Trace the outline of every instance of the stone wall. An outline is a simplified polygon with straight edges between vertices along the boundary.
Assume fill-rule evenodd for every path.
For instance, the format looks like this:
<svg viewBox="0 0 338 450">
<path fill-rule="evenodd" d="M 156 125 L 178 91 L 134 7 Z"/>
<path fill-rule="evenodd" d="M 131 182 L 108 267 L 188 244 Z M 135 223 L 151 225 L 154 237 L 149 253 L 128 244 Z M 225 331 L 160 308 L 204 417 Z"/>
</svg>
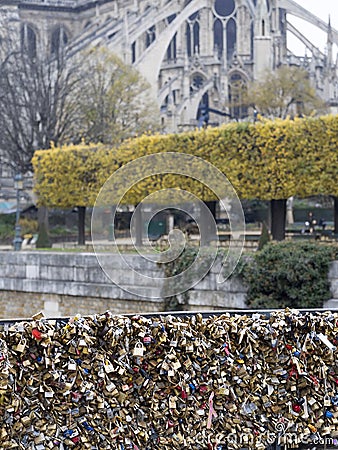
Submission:
<svg viewBox="0 0 338 450">
<path fill-rule="evenodd" d="M 154 282 L 155 277 L 163 277 L 162 269 L 156 264 L 146 260 L 135 254 L 124 255 L 125 260 L 133 267 L 149 276 L 148 280 L 137 286 L 138 295 L 128 292 L 128 286 L 135 288 L 135 277 L 131 271 L 124 268 L 118 255 L 110 254 L 104 255 L 118 280 L 119 287 L 111 281 L 102 270 L 94 253 L 71 253 L 27 251 L 18 252 L 2 251 L 0 255 L 0 318 L 26 318 L 41 310 L 49 317 L 66 317 L 79 313 L 83 315 L 98 313 L 110 310 L 118 314 L 155 312 L 164 311 L 166 306 L 163 298 L 154 298 L 162 285 Z M 191 311 L 234 309 L 246 309 L 245 296 L 246 290 L 238 279 L 230 279 L 223 283 L 217 283 L 217 277 L 220 267 L 216 263 L 208 275 L 189 292 L 189 303 L 186 308 Z M 329 275 L 332 297 L 324 306 L 331 309 L 338 308 L 338 260 L 331 264 Z"/>
<path fill-rule="evenodd" d="M 104 255 L 118 280 L 119 287 L 106 276 L 93 253 L 73 253 L 26 251 L 17 252 L 3 251 L 0 255 L 0 318 L 26 318 L 42 309 L 47 317 L 69 316 L 79 313 L 83 315 L 101 313 L 109 309 L 116 313 L 140 313 L 165 311 L 165 303 L 163 298 L 154 298 L 161 286 L 153 281 L 156 276 L 163 278 L 162 269 L 156 264 L 146 260 L 135 254 L 124 255 L 125 261 L 133 267 L 149 276 L 148 281 L 136 287 L 140 296 L 128 292 L 128 286 L 135 286 L 135 278 L 131 270 L 126 270 L 121 263 L 120 255 L 110 254 Z M 216 283 L 219 268 L 216 264 L 209 274 L 190 291 L 188 310 L 198 310 L 245 309 L 245 289 L 238 280 L 233 279 L 221 284 Z"/>
</svg>

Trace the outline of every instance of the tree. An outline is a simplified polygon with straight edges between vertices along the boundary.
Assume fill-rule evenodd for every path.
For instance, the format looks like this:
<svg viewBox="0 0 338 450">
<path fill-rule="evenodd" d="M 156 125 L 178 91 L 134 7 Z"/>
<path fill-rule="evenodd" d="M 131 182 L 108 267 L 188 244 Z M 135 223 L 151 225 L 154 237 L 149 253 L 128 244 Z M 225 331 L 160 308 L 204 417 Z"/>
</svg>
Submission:
<svg viewBox="0 0 338 450">
<path fill-rule="evenodd" d="M 84 141 L 117 145 L 124 139 L 158 127 L 158 111 L 150 99 L 149 87 L 136 70 L 122 63 L 114 54 L 103 48 L 95 48 L 73 55 L 66 48 L 60 48 L 51 54 L 34 52 L 27 43 L 11 39 L 13 29 L 0 48 L 0 148 L 7 158 L 10 165 L 24 173 L 31 169 L 31 159 L 35 150 L 50 148 L 51 142 L 56 146 Z"/>
<path fill-rule="evenodd" d="M 81 80 L 72 95 L 78 107 L 76 119 L 73 123 L 73 134 L 78 137 L 72 141 L 78 143 L 81 137 L 81 142 L 106 144 L 117 147 L 127 138 L 134 137 L 147 131 L 154 131 L 158 129 L 158 109 L 150 97 L 150 87 L 135 69 L 126 65 L 115 55 L 104 48 L 93 48 L 77 56 L 82 63 L 80 73 Z M 79 223 L 79 233 L 78 244 L 85 244 L 84 229 L 86 204 L 78 205 Z"/>
<path fill-rule="evenodd" d="M 93 49 L 80 54 L 71 55 L 66 48 L 61 48 L 49 56 L 46 52 L 36 53 L 28 44 L 11 40 L 11 32 L 0 52 L 0 147 L 9 165 L 16 171 L 27 174 L 31 169 L 31 160 L 35 150 L 50 148 L 51 144 L 62 145 L 69 143 L 79 143 L 83 140 L 117 145 L 124 139 L 155 127 L 159 116 L 154 113 L 155 107 L 149 100 L 147 86 L 138 73 L 124 64 L 115 56 L 103 49 Z M 79 217 L 84 221 L 83 210 L 79 207 Z M 46 224 L 46 216 L 42 214 L 40 223 Z"/>
<path fill-rule="evenodd" d="M 76 85 L 80 82 L 78 65 L 71 61 L 66 50 L 60 48 L 58 52 L 51 54 L 42 52 L 38 53 L 31 40 L 16 39 L 17 35 L 13 29 L 7 29 L 6 37 L 2 41 L 0 60 L 0 148 L 8 165 L 16 172 L 27 173 L 31 171 L 31 159 L 35 150 L 49 148 L 51 143 L 61 144 L 71 138 L 73 118 L 77 115 L 78 109 L 74 92 Z M 39 234 L 37 246 L 46 246 L 50 245 L 48 238 L 48 211 L 43 207 L 38 210 Z"/>
<path fill-rule="evenodd" d="M 44 54 L 33 57 L 24 49 L 14 49 L 6 55 L 0 66 L 0 148 L 5 155 L 10 166 L 25 173 L 31 170 L 31 159 L 36 149 L 46 149 L 50 147 L 50 143 L 61 144 L 72 137 L 72 121 L 78 113 L 78 107 L 75 101 L 75 87 L 80 81 L 78 74 L 79 67 L 70 63 L 66 54 L 60 53 L 56 56 L 48 57 Z"/>
<path fill-rule="evenodd" d="M 259 114 L 272 118 L 280 118 L 284 119 L 288 116 L 301 116 L 313 114 L 317 112 L 323 112 L 327 110 L 326 105 L 316 93 L 311 84 L 308 73 L 302 68 L 291 66 L 280 66 L 275 72 L 267 72 L 263 79 L 253 82 L 245 92 L 244 95 L 246 103 L 254 108 Z M 271 199 L 271 230 L 273 238 L 277 240 L 285 239 L 286 199 Z"/>
<path fill-rule="evenodd" d="M 158 120 L 159 114 L 158 108 L 151 98 L 150 87 L 135 69 L 125 64 L 115 55 L 104 48 L 93 48 L 80 55 L 82 61 L 81 72 L 81 83 L 77 85 L 76 98 L 79 111 L 75 133 L 87 142 L 107 144 L 117 146 L 127 138 L 134 137 L 148 131 L 154 131 L 160 129 Z"/>
<path fill-rule="evenodd" d="M 62 206 L 66 200 L 68 206 L 90 205 L 107 178 L 117 169 L 136 159 L 146 155 L 161 153 L 163 171 L 161 177 L 143 177 L 150 167 L 144 164 L 152 165 L 151 161 L 138 165 L 134 174 L 139 181 L 124 197 L 124 204 L 136 204 L 149 195 L 167 188 L 178 188 L 189 191 L 201 200 L 206 201 L 215 200 L 215 194 L 205 185 L 168 171 L 166 152 L 174 152 L 194 155 L 213 164 L 228 177 L 239 197 L 249 199 L 257 198 L 274 201 L 276 208 L 279 201 L 294 195 L 305 197 L 320 194 L 338 196 L 338 154 L 336 150 L 338 142 L 338 116 L 327 116 L 319 118 L 265 120 L 256 124 L 234 123 L 222 127 L 168 135 L 144 135 L 139 138 L 127 140 L 118 148 L 105 147 L 103 153 L 98 152 L 93 155 L 91 148 L 81 145 L 44 151 L 36 152 L 33 162 L 35 171 L 37 192 L 42 203 L 55 206 Z M 107 202 L 105 206 L 114 204 L 111 200 L 123 194 L 125 186 L 116 181 L 109 187 L 115 195 L 106 197 Z M 197 177 L 202 169 L 198 165 L 193 168 Z M 168 191 L 169 198 L 173 200 L 172 191 Z M 180 201 L 178 189 L 175 200 Z"/>
<path fill-rule="evenodd" d="M 245 92 L 245 100 L 247 104 L 252 106 L 262 115 L 272 118 L 280 118 L 284 119 L 288 116 L 303 116 L 327 111 L 327 107 L 321 98 L 317 95 L 315 90 L 312 86 L 308 74 L 305 69 L 293 66 L 281 66 L 273 72 L 267 72 L 264 78 L 252 83 Z"/>
<path fill-rule="evenodd" d="M 96 144 L 87 145 L 83 144 L 66 146 L 61 148 L 53 148 L 49 150 L 44 150 L 36 151 L 32 161 L 34 167 L 35 185 L 35 189 L 39 197 L 38 201 L 40 205 L 49 207 L 66 208 L 70 208 L 77 207 L 79 220 L 78 225 L 78 243 L 82 246 L 85 242 L 85 215 L 86 207 L 94 205 L 98 193 L 108 177 L 119 167 L 114 153 L 101 144 L 95 145 Z"/>
</svg>

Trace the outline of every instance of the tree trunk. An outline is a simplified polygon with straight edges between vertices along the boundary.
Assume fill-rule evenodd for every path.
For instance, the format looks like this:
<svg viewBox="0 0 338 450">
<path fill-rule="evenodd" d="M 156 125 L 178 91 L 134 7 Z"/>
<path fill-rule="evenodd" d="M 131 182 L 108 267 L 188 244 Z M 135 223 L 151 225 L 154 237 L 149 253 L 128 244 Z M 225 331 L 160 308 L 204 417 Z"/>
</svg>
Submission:
<svg viewBox="0 0 338 450">
<path fill-rule="evenodd" d="M 206 206 L 208 207 L 212 214 L 215 219 L 216 217 L 216 201 L 205 201 Z"/>
<path fill-rule="evenodd" d="M 116 213 L 116 205 L 113 205 L 111 208 L 111 215 L 108 232 L 108 241 L 112 241 L 115 240 L 116 236 L 115 237 Z"/>
<path fill-rule="evenodd" d="M 135 215 L 135 230 L 136 246 L 142 246 L 143 227 L 142 216 L 141 206 L 138 207 L 138 209 L 136 204 Z"/>
<path fill-rule="evenodd" d="M 201 210 L 200 215 L 200 221 L 199 226 L 200 224 L 201 244 L 202 246 L 209 245 L 211 241 L 215 239 L 217 237 L 212 234 L 212 225 L 210 224 L 210 220 L 209 216 L 205 214 L 203 210 Z M 214 219 L 216 218 L 216 201 L 205 201 L 204 203 L 207 207 L 211 213 Z"/>
<path fill-rule="evenodd" d="M 278 200 L 271 200 L 271 232 L 273 240 L 281 241 L 285 239 L 285 233 L 286 211 L 286 199 L 280 199 Z"/>
<path fill-rule="evenodd" d="M 338 234 L 338 197 L 334 197 L 334 234 Z"/>
<path fill-rule="evenodd" d="M 42 206 L 38 208 L 38 238 L 36 244 L 36 248 L 49 248 L 53 246 L 49 237 L 49 231 L 48 212 L 48 208 L 44 206 Z"/>
<path fill-rule="evenodd" d="M 79 206 L 78 209 L 78 245 L 85 245 L 85 223 L 86 207 L 84 206 Z"/>
</svg>

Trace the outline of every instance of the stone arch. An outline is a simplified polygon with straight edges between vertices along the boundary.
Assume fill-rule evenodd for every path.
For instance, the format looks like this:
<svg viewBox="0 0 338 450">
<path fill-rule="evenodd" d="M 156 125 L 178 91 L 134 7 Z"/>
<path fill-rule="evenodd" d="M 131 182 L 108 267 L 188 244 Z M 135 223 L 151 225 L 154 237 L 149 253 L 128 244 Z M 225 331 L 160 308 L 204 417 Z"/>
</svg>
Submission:
<svg viewBox="0 0 338 450">
<path fill-rule="evenodd" d="M 327 33 L 328 31 L 328 24 L 323 20 L 319 18 L 313 14 L 309 11 L 299 5 L 295 2 L 291 0 L 280 0 L 280 7 L 285 9 L 287 13 L 291 14 L 300 18 L 314 25 Z M 332 30 L 333 41 L 338 45 L 338 31 L 333 29 Z"/>
<path fill-rule="evenodd" d="M 222 56 L 224 44 L 224 28 L 221 19 L 217 18 L 215 18 L 213 26 L 213 40 L 215 52 L 216 52 L 219 58 Z"/>
<path fill-rule="evenodd" d="M 194 93 L 194 95 L 187 99 L 185 101 L 181 103 L 177 111 L 178 114 L 182 114 L 184 110 L 184 109 L 188 109 L 190 113 L 188 113 L 190 117 L 196 117 L 198 111 L 199 105 L 204 95 L 208 90 L 212 88 L 214 84 L 213 80 L 207 80 L 203 87 Z"/>
<path fill-rule="evenodd" d="M 177 76 L 174 78 L 169 80 L 164 84 L 159 92 L 158 99 L 159 104 L 161 105 L 164 103 L 165 99 L 170 93 L 172 91 L 177 90 L 175 91 L 180 90 L 181 86 L 179 78 Z"/>
<path fill-rule="evenodd" d="M 175 34 L 178 30 L 186 21 L 190 16 L 201 9 L 208 7 L 208 0 L 192 0 L 176 17 L 167 28 L 163 31 L 159 37 L 143 54 L 135 64 L 137 68 L 149 82 L 151 86 L 156 86 L 161 66 L 165 56 L 165 54 L 170 43 Z M 149 72 L 149 61 L 155 62 Z"/>
<path fill-rule="evenodd" d="M 20 39 L 21 49 L 31 58 L 35 58 L 37 54 L 37 36 L 38 32 L 37 31 L 33 25 L 29 23 L 23 23 L 20 28 Z"/>
<path fill-rule="evenodd" d="M 229 108 L 231 116 L 237 119 L 241 119 L 248 116 L 248 106 L 243 104 L 243 95 L 245 91 L 248 81 L 249 81 L 248 76 L 241 68 L 236 68 L 229 71 L 228 78 L 228 94 Z"/>
<path fill-rule="evenodd" d="M 145 43 L 146 48 L 148 48 L 156 39 L 156 27 L 154 24 L 153 26 L 149 28 L 146 32 L 146 36 Z"/>
<path fill-rule="evenodd" d="M 237 25 L 235 20 L 232 16 L 227 22 L 226 27 L 226 56 L 228 61 L 230 61 L 234 53 L 236 47 L 237 41 Z"/>
<path fill-rule="evenodd" d="M 199 54 L 200 48 L 200 26 L 198 21 L 196 21 L 193 26 L 193 53 L 196 54 L 196 53 Z"/>
<path fill-rule="evenodd" d="M 50 52 L 53 56 L 54 55 L 58 54 L 60 50 L 66 46 L 70 39 L 70 34 L 66 28 L 63 24 L 57 24 L 59 25 L 55 26 L 51 33 L 50 38 Z"/>
</svg>

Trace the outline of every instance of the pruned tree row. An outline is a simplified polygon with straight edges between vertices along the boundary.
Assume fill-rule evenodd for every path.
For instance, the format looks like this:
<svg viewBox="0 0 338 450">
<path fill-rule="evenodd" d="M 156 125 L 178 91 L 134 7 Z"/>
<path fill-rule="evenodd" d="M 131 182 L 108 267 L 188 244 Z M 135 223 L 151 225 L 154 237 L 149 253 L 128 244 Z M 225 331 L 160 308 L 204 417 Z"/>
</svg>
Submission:
<svg viewBox="0 0 338 450">
<path fill-rule="evenodd" d="M 263 121 L 255 124 L 243 123 L 179 134 L 163 135 L 145 135 L 139 138 L 125 141 L 119 148 L 90 145 L 83 145 L 59 148 L 36 152 L 33 160 L 36 182 L 36 190 L 39 196 L 40 204 L 56 207 L 93 205 L 96 197 L 103 184 L 117 168 L 137 158 L 154 153 L 179 152 L 197 156 L 211 163 L 227 176 L 240 198 L 272 200 L 272 230 L 274 239 L 282 239 L 284 231 L 284 216 L 286 199 L 291 196 L 305 197 L 321 194 L 338 196 L 338 116 L 324 116 L 326 117 L 286 120 Z M 148 195 L 166 187 L 188 188 L 192 182 L 173 174 L 168 174 L 155 182 L 153 177 L 142 181 L 126 197 L 125 202 L 136 204 Z M 215 200 L 209 190 L 196 186 L 191 188 L 204 201 Z"/>
</svg>

